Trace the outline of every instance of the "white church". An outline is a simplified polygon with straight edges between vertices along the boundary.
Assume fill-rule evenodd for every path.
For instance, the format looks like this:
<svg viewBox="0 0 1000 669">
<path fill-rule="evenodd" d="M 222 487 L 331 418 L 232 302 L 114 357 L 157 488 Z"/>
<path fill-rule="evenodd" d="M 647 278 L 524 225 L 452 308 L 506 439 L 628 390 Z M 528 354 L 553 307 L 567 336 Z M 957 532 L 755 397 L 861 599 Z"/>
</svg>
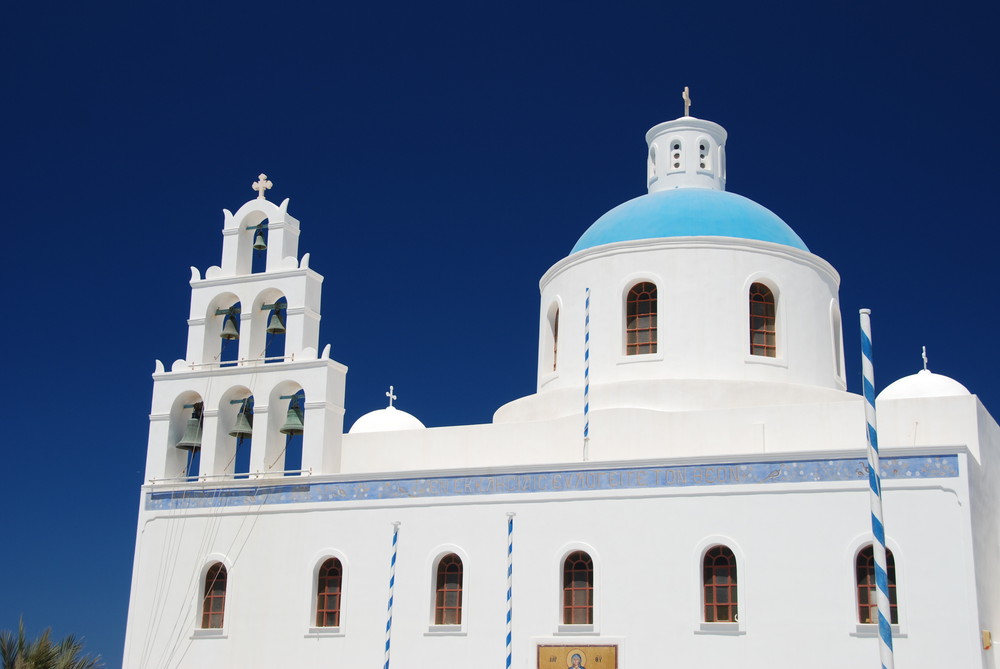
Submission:
<svg viewBox="0 0 1000 669">
<path fill-rule="evenodd" d="M 322 278 L 299 251 L 300 221 L 266 196 L 271 183 L 261 174 L 255 198 L 224 218 L 221 264 L 193 274 L 187 353 L 168 368 L 156 361 L 145 477 L 140 502 L 124 659 L 127 669 L 234 668 L 454 669 L 468 667 L 631 669 L 658 667 L 876 667 L 879 654 L 863 398 L 846 390 L 842 317 L 853 334 L 857 315 L 840 313 L 838 273 L 772 211 L 726 189 L 726 131 L 718 124 L 686 115 L 648 130 L 647 193 L 617 206 L 593 223 L 539 281 L 537 392 L 497 408 L 490 424 L 430 428 L 392 404 L 344 426 L 347 369 L 319 344 Z M 1000 429 L 980 401 L 958 382 L 925 369 L 887 386 L 877 400 L 893 643 L 899 668 L 995 668 L 992 631 L 1000 626 Z"/>
</svg>

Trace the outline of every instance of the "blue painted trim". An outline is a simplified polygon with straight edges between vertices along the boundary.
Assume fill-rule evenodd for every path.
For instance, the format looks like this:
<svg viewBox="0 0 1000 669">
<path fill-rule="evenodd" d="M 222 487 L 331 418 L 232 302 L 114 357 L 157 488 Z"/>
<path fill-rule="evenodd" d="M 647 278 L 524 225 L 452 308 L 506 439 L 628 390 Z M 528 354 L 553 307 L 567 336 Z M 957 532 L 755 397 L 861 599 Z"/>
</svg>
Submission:
<svg viewBox="0 0 1000 669">
<path fill-rule="evenodd" d="M 790 461 L 784 462 L 638 467 L 459 476 L 445 476 L 391 480 L 366 480 L 327 482 L 305 482 L 290 484 L 146 492 L 145 510 L 157 510 L 299 503 L 327 503 L 382 500 L 632 489 L 660 489 L 730 485 L 763 485 L 781 483 L 808 483 L 864 480 L 870 476 L 866 458 Z M 954 455 L 892 457 L 881 461 L 881 478 L 902 480 L 952 478 L 959 477 L 958 457 Z"/>
</svg>

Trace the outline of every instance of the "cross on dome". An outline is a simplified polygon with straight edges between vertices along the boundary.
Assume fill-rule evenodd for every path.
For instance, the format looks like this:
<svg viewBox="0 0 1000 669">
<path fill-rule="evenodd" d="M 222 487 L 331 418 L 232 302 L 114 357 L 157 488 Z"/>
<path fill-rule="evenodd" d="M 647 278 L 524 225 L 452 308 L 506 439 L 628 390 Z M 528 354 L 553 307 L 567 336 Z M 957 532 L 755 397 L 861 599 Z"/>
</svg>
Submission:
<svg viewBox="0 0 1000 669">
<path fill-rule="evenodd" d="M 273 185 L 271 181 L 268 180 L 266 174 L 262 173 L 258 176 L 258 181 L 252 184 L 252 189 L 258 192 L 258 199 L 266 199 L 265 192 L 267 189 L 271 189 Z"/>
<path fill-rule="evenodd" d="M 926 351 L 926 346 L 922 346 L 922 352 L 923 368 L 925 371 L 928 370 L 928 359 Z"/>
<path fill-rule="evenodd" d="M 690 96 L 689 87 L 685 86 L 682 94 L 682 98 L 684 101 L 684 116 L 690 116 L 690 109 L 692 102 Z"/>
<path fill-rule="evenodd" d="M 390 385 L 390 388 L 386 395 L 389 399 L 389 407 L 393 409 L 393 401 L 398 398 L 394 393 L 394 386 Z"/>
</svg>

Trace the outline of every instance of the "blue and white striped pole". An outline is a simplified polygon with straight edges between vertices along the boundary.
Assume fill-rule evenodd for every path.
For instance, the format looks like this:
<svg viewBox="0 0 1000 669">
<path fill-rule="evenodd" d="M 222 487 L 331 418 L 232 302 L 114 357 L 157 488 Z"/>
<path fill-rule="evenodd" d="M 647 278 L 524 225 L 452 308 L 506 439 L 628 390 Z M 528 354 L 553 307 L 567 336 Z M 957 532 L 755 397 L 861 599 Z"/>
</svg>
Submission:
<svg viewBox="0 0 1000 669">
<path fill-rule="evenodd" d="M 584 360 L 585 364 L 584 375 L 584 430 L 583 461 L 589 460 L 589 389 L 590 381 L 589 377 L 590 361 L 590 288 L 586 287 L 585 314 L 585 335 Z"/>
<path fill-rule="evenodd" d="M 506 598 L 507 603 L 506 624 L 506 669 L 510 669 L 512 661 L 512 548 L 513 518 L 515 514 L 512 512 L 507 512 L 507 570 L 506 583 L 507 587 Z"/>
<path fill-rule="evenodd" d="M 894 665 L 891 626 L 891 613 L 888 587 L 885 536 L 882 508 L 879 454 L 878 450 L 870 313 L 870 309 L 860 309 L 863 376 L 863 388 L 867 429 L 871 513 L 876 584 L 876 599 L 878 615 L 880 656 L 882 669 L 894 669 Z"/>
<path fill-rule="evenodd" d="M 399 521 L 393 521 L 392 552 L 390 567 L 389 592 L 387 618 L 385 636 L 385 656 L 384 669 L 389 669 L 390 663 L 390 650 L 393 602 L 394 583 L 395 579 L 395 568 L 397 557 L 398 536 L 400 523 Z"/>
</svg>

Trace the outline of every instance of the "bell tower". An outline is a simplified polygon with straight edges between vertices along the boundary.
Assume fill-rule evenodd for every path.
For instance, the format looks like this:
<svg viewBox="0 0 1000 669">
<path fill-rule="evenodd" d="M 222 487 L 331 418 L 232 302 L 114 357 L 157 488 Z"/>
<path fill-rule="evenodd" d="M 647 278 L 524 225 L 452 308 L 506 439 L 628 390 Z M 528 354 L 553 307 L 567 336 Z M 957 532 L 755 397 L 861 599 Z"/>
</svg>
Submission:
<svg viewBox="0 0 1000 669">
<path fill-rule="evenodd" d="M 191 267 L 191 299 L 186 356 L 174 362 L 168 371 L 156 360 L 145 481 L 156 484 L 335 473 L 339 471 L 347 368 L 329 358 L 329 344 L 318 354 L 322 276 L 309 268 L 309 254 L 298 257 L 299 221 L 288 213 L 289 199 L 278 205 L 266 198 L 272 184 L 263 173 L 252 186 L 258 195 L 233 213 L 225 209 L 221 265 L 207 268 L 203 278 L 198 268 Z"/>
</svg>

